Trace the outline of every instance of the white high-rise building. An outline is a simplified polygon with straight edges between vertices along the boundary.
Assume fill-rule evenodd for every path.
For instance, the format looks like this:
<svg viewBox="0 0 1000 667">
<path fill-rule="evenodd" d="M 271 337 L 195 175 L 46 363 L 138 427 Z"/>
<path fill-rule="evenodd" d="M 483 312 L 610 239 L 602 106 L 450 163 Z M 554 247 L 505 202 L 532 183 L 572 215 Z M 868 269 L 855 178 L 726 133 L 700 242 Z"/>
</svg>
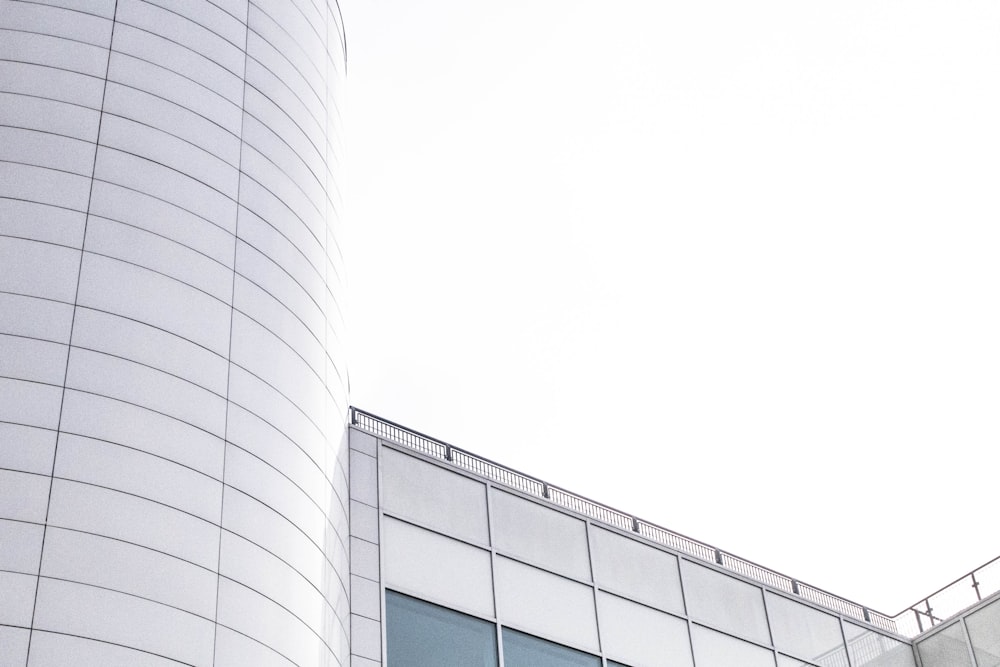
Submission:
<svg viewBox="0 0 1000 667">
<path fill-rule="evenodd" d="M 345 63 L 345 41 L 337 0 L 0 0 L 0 665 L 341 665 L 349 661 L 348 510 L 346 456 L 347 377 L 342 344 L 342 255 L 338 240 L 339 98 Z"/>
</svg>

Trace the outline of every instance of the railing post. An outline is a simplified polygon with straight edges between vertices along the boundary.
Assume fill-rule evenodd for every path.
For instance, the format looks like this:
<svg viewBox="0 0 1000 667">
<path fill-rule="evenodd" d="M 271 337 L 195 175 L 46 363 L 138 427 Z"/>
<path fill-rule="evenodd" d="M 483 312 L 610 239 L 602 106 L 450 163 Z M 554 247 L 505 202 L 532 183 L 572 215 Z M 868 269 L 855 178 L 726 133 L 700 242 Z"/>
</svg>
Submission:
<svg viewBox="0 0 1000 667">
<path fill-rule="evenodd" d="M 866 607 L 862 607 L 863 614 L 863 618 L 866 622 L 870 623 L 872 622 L 870 610 Z"/>
<path fill-rule="evenodd" d="M 639 521 L 637 517 L 632 515 L 631 519 L 632 527 L 632 531 L 636 533 L 640 533 L 639 525 Z"/>
<path fill-rule="evenodd" d="M 445 448 L 445 456 L 447 461 L 453 461 L 453 457 L 452 448 L 450 445 L 446 445 Z"/>
<path fill-rule="evenodd" d="M 911 608 L 915 615 L 918 627 L 918 634 L 924 632 L 923 624 L 920 617 L 920 613 L 916 608 Z"/>
<path fill-rule="evenodd" d="M 550 499 L 550 492 L 548 484 L 543 482 L 542 487 L 543 494 L 543 498 L 548 499 Z"/>
<path fill-rule="evenodd" d="M 797 595 L 801 595 L 800 590 L 799 583 L 798 581 L 793 579 L 791 582 L 792 584 L 792 590 L 793 594 Z"/>
<path fill-rule="evenodd" d="M 972 587 L 974 588 L 978 601 L 981 601 L 982 599 L 979 588 L 979 583 L 976 578 L 974 570 L 970 575 L 972 580 Z"/>
<path fill-rule="evenodd" d="M 715 562 L 720 565 L 723 565 L 723 560 L 722 551 L 718 549 L 714 549 Z"/>
</svg>

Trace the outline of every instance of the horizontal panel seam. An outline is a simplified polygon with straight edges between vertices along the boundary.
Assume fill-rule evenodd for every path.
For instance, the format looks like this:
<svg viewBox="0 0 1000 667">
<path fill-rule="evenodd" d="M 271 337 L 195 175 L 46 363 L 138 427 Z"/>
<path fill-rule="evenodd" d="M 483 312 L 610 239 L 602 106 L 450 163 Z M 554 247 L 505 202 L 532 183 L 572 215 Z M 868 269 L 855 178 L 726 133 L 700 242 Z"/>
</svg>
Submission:
<svg viewBox="0 0 1000 667">
<path fill-rule="evenodd" d="M 97 638 L 52 630 L 38 629 L 36 628 L 31 631 L 36 632 L 64 636 L 115 646 L 142 653 L 155 656 L 186 667 L 197 667 L 197 666 L 153 652 L 135 647 Z"/>
<path fill-rule="evenodd" d="M 14 0 L 14 1 L 39 7 L 43 7 L 47 9 L 55 9 L 87 15 L 103 19 L 110 24 L 113 19 L 108 17 L 81 9 L 70 7 L 60 6 L 56 6 L 42 2 L 36 2 L 33 0 Z"/>
</svg>

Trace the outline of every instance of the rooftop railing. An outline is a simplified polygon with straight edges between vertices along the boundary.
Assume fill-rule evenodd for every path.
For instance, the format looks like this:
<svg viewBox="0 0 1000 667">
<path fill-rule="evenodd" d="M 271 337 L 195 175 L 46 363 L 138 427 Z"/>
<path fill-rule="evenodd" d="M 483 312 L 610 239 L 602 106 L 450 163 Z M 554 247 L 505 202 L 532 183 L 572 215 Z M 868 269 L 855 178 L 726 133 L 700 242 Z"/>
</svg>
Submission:
<svg viewBox="0 0 1000 667">
<path fill-rule="evenodd" d="M 919 601 L 893 618 L 899 633 L 912 637 L 927 631 L 974 605 L 1000 590 L 1000 557 L 997 557 Z"/>
<path fill-rule="evenodd" d="M 372 434 L 410 448 L 524 493 L 544 499 L 554 504 L 603 523 L 628 531 L 677 551 L 714 564 L 770 587 L 801 598 L 845 616 L 868 623 L 880 629 L 897 634 L 908 634 L 898 629 L 897 620 L 904 619 L 909 610 L 893 618 L 714 547 L 540 480 L 367 412 L 352 407 L 351 424 Z"/>
</svg>

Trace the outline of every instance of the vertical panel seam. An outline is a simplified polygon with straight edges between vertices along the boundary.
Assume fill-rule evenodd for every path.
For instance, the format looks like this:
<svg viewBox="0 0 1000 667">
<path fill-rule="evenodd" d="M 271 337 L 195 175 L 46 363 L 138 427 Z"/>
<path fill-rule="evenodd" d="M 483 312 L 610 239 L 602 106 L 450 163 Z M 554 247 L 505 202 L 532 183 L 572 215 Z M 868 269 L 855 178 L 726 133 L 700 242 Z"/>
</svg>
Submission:
<svg viewBox="0 0 1000 667">
<path fill-rule="evenodd" d="M 246 114 L 248 54 L 250 1 L 247 0 L 245 23 L 243 89 L 241 110 L 240 149 L 238 168 L 238 178 L 235 207 L 236 211 L 234 230 L 234 240 L 230 313 L 229 345 L 227 359 L 226 403 L 224 425 L 222 472 L 221 477 L 222 483 L 219 520 L 219 536 L 216 572 L 217 579 L 216 584 L 215 615 L 213 626 L 213 640 L 212 663 L 213 667 L 216 661 L 219 619 L 219 605 L 221 585 L 221 562 L 222 542 L 224 531 L 224 506 L 226 491 L 226 463 L 229 445 L 228 434 L 232 369 L 233 327 L 235 316 L 235 287 L 237 276 L 236 270 L 239 240 L 240 201 L 242 188 L 243 173 L 242 166 L 245 144 L 244 138 Z"/>
<path fill-rule="evenodd" d="M 80 246 L 80 255 L 66 355 L 55 441 L 53 451 L 52 464 L 49 476 L 49 490 L 46 503 L 46 510 L 38 561 L 38 566 L 29 631 L 28 644 L 25 659 L 25 667 L 29 664 L 41 577 L 41 572 L 48 526 L 55 472 L 67 387 L 68 373 L 71 355 L 82 273 L 82 267 L 85 251 L 87 232 L 96 174 L 96 166 L 99 152 L 110 66 L 110 61 L 114 43 L 114 35 L 117 18 L 118 0 L 115 0 L 107 49 L 107 56 L 100 109 L 98 119 L 97 135 L 94 144 L 94 157 L 91 170 L 90 185 Z"/>
</svg>

